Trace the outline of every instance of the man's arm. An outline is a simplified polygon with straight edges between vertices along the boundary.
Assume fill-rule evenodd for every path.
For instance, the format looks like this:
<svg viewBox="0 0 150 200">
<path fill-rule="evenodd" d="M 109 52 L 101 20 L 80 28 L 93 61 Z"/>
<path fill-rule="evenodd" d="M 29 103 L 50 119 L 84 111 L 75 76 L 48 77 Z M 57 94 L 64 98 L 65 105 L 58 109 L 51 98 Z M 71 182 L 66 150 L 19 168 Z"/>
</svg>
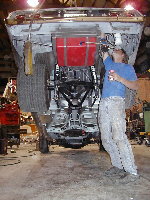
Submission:
<svg viewBox="0 0 150 200">
<path fill-rule="evenodd" d="M 109 53 L 107 52 L 102 52 L 102 58 L 104 62 L 109 55 Z"/>
<path fill-rule="evenodd" d="M 120 78 L 120 82 L 130 89 L 137 90 L 138 90 L 138 81 L 137 80 L 135 81 L 129 81 L 121 77 Z"/>
<path fill-rule="evenodd" d="M 105 33 L 103 33 L 102 31 L 100 35 L 102 44 L 105 45 L 107 44 Z M 101 53 L 103 61 L 107 60 L 106 59 L 109 55 L 109 53 L 107 52 L 102 51 Z M 104 39 L 104 43 L 102 42 Z M 102 50 L 102 49 L 101 48 L 101 50 Z"/>
<path fill-rule="evenodd" d="M 110 74 L 113 78 L 115 82 L 116 81 L 120 82 L 130 89 L 137 90 L 138 88 L 138 80 L 132 81 L 127 80 L 117 74 L 118 73 L 113 72 Z"/>
</svg>

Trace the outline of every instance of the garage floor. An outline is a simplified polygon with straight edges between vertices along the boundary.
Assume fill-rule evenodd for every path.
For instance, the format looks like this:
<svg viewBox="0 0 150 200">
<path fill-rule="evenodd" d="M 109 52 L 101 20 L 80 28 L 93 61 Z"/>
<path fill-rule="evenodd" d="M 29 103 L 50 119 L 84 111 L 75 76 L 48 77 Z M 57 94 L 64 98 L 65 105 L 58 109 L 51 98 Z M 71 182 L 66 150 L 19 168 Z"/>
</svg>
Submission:
<svg viewBox="0 0 150 200">
<path fill-rule="evenodd" d="M 35 150 L 35 144 L 21 144 L 18 150 L 14 145 L 12 149 L 17 152 L 11 153 L 9 148 L 7 156 L 0 155 L 0 200 L 73 200 L 144 200 L 150 200 L 150 147 L 147 147 L 143 144 L 138 146 L 133 140 L 132 145 L 137 165 L 141 176 L 136 182 L 125 184 L 121 184 L 116 181 L 114 177 L 109 178 L 103 175 L 104 171 L 111 166 L 109 158 L 106 152 L 99 152 L 98 147 L 96 144 L 89 145 L 81 149 L 67 149 L 57 146 L 52 146 L 50 153 L 44 155 Z"/>
</svg>

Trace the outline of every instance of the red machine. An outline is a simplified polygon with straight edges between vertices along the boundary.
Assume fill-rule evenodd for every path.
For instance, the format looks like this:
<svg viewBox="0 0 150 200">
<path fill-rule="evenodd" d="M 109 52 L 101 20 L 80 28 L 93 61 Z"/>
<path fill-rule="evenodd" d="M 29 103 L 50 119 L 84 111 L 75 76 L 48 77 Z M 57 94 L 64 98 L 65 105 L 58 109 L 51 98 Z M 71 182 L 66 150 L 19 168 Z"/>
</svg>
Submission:
<svg viewBox="0 0 150 200">
<path fill-rule="evenodd" d="M 12 126 L 16 126 L 17 124 L 17 127 L 20 123 L 20 112 L 19 107 L 17 103 L 12 103 L 8 104 L 5 104 L 1 105 L 0 110 L 0 122 L 1 126 L 7 126 L 5 125 L 10 126 L 10 125 Z"/>
<path fill-rule="evenodd" d="M 7 96 L 1 98 L 0 101 L 0 140 L 7 139 L 8 143 L 8 145 L 12 147 L 12 145 L 19 145 L 20 143 L 20 111 L 18 103 L 15 101 L 10 101 L 12 98 L 11 94 L 12 95 L 14 91 L 14 88 L 12 83 L 15 81 L 11 80 L 10 81 L 5 88 L 10 91 L 5 91 L 7 94 Z"/>
</svg>

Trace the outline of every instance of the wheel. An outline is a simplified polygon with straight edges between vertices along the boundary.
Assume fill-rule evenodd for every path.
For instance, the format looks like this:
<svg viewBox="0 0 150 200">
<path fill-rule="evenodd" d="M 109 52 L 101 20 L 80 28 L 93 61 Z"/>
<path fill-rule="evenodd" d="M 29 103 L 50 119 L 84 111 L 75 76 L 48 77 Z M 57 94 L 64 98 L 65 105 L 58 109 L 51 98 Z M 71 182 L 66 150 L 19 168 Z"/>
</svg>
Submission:
<svg viewBox="0 0 150 200">
<path fill-rule="evenodd" d="M 53 69 L 54 70 L 56 62 L 56 60 L 53 52 L 46 52 L 44 53 L 38 53 L 36 54 L 34 59 L 35 61 L 35 63 L 42 64 L 42 65 L 46 65 L 46 66 L 49 70 L 51 73 Z"/>
<path fill-rule="evenodd" d="M 150 147 L 150 141 L 148 140 L 146 140 L 145 143 L 146 146 L 149 147 Z"/>
<path fill-rule="evenodd" d="M 49 152 L 49 148 L 48 141 L 44 136 L 40 136 L 39 139 L 39 151 L 42 153 L 48 153 Z"/>
<path fill-rule="evenodd" d="M 34 112 L 33 114 L 33 112 L 31 113 L 33 117 L 38 130 L 39 136 L 39 145 L 38 143 L 39 148 L 38 148 L 41 153 L 48 153 L 49 151 L 49 146 L 48 142 L 49 143 L 46 137 L 48 137 L 45 126 L 44 127 L 40 120 L 39 114 Z"/>
<path fill-rule="evenodd" d="M 37 64 L 33 66 L 33 75 L 25 75 L 24 70 L 24 66 L 20 67 L 18 72 L 17 79 L 17 90 L 18 100 L 21 110 L 25 112 L 43 112 L 48 110 L 50 101 L 50 95 L 48 90 L 47 83 L 48 79 L 50 78 L 49 73 L 45 65 L 39 64 Z"/>
<path fill-rule="evenodd" d="M 128 109 L 132 107 L 136 102 L 137 101 L 136 97 L 137 93 L 135 90 L 130 89 L 126 87 L 125 96 L 125 108 Z"/>
<path fill-rule="evenodd" d="M 141 138 L 136 138 L 138 139 L 137 144 L 142 145 L 143 143 L 143 139 Z"/>
<path fill-rule="evenodd" d="M 99 138 L 98 136 L 97 142 L 99 149 L 99 151 L 104 152 L 106 151 L 102 143 L 101 136 L 100 132 L 99 134 Z"/>
</svg>

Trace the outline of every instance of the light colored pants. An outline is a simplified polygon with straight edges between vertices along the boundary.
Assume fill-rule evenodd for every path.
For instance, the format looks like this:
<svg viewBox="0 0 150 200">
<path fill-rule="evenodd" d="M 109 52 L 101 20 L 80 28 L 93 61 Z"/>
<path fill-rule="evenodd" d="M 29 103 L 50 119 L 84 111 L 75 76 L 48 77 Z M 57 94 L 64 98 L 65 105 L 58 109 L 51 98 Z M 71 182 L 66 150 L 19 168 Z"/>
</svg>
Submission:
<svg viewBox="0 0 150 200">
<path fill-rule="evenodd" d="M 126 130 L 126 124 L 125 115 L 126 117 L 125 108 L 125 102 L 123 98 L 119 97 L 111 97 L 107 98 L 102 98 L 100 103 L 99 110 L 99 120 L 100 124 L 101 136 L 102 143 L 106 151 L 109 153 L 111 160 L 112 165 L 121 169 L 124 169 L 125 171 L 136 175 L 137 173 L 137 167 L 135 166 L 134 159 L 131 146 L 127 138 L 127 135 L 125 134 Z"/>
</svg>

